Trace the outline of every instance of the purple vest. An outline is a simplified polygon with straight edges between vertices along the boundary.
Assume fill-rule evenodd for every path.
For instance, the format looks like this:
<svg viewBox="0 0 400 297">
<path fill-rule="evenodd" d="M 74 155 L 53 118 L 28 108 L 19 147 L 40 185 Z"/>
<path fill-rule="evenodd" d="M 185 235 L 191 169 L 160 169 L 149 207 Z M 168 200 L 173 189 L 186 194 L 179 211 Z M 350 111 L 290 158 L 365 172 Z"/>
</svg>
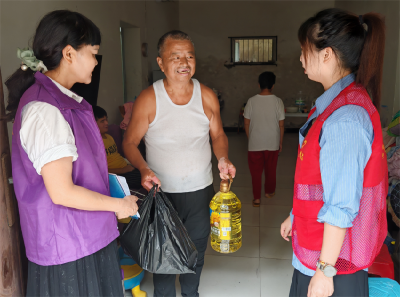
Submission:
<svg viewBox="0 0 400 297">
<path fill-rule="evenodd" d="M 12 147 L 12 169 L 15 191 L 18 202 L 21 226 L 27 256 L 30 261 L 43 266 L 56 265 L 74 261 L 94 253 L 108 245 L 119 235 L 116 218 L 114 212 L 94 211 L 85 211 L 54 204 L 49 196 L 44 184 L 42 176 L 38 175 L 22 146 L 20 138 L 21 120 L 21 111 L 26 104 L 33 101 L 39 101 L 48 103 L 58 108 L 72 129 L 79 157 L 73 164 L 72 177 L 74 184 L 105 195 L 110 195 L 109 189 L 108 172 L 106 156 L 102 139 L 94 117 L 91 105 L 84 100 L 80 103 L 62 93 L 52 81 L 40 72 L 35 73 L 36 82 L 26 91 L 22 97 L 17 111 L 13 128 Z"/>
</svg>

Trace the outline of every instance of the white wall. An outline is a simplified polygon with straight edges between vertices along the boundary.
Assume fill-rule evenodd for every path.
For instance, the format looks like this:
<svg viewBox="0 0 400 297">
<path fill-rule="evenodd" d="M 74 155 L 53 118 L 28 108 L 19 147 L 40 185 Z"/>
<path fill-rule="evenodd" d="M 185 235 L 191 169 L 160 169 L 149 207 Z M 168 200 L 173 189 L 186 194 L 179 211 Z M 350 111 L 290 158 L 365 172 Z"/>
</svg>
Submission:
<svg viewBox="0 0 400 297">
<path fill-rule="evenodd" d="M 302 22 L 320 10 L 329 7 L 334 7 L 334 1 L 215 1 L 182 1 L 179 6 L 180 28 L 191 36 L 195 43 L 197 62 L 197 70 L 195 76 L 201 82 L 222 92 L 222 97 L 225 101 L 225 106 L 221 116 L 225 127 L 229 127 L 237 123 L 240 108 L 249 98 L 259 92 L 258 85 L 258 75 L 265 71 L 272 71 L 276 74 L 277 79 L 274 91 L 276 95 L 282 98 L 286 106 L 294 105 L 294 98 L 300 90 L 311 98 L 315 99 L 324 91 L 320 85 L 309 80 L 304 73 L 299 61 L 300 53 L 300 48 L 297 36 L 297 31 Z M 237 66 L 227 70 L 223 63 L 230 60 L 230 36 L 274 36 L 278 35 L 278 66 Z"/>
<path fill-rule="evenodd" d="M 0 1 L 1 5 L 0 20 L 0 62 L 3 78 L 3 82 L 16 70 L 20 63 L 16 56 L 16 49 L 28 46 L 28 42 L 31 41 L 37 25 L 40 20 L 46 13 L 58 9 L 68 9 L 82 13 L 94 22 L 99 28 L 102 34 L 102 43 L 100 52 L 103 56 L 98 100 L 98 104 L 107 110 L 111 123 L 120 123 L 122 119 L 118 110 L 118 106 L 123 104 L 123 89 L 120 35 L 119 29 L 121 21 L 131 24 L 140 29 L 141 42 L 147 42 L 149 46 L 149 58 L 142 58 L 142 86 L 147 87 L 152 71 L 158 69 L 156 61 L 156 48 L 159 37 L 168 31 L 179 27 L 179 15 L 178 2 L 132 1 L 5 1 Z"/>
<path fill-rule="evenodd" d="M 382 98 L 381 105 L 386 105 L 390 117 L 399 110 L 399 93 L 396 94 L 396 87 L 398 91 L 398 86 L 400 77 L 398 76 L 399 66 L 399 43 L 400 25 L 399 20 L 400 10 L 399 1 L 336 1 L 336 7 L 344 9 L 355 13 L 359 15 L 371 12 L 375 12 L 383 14 L 385 16 L 386 30 L 386 35 L 385 50 L 384 63 L 382 87 Z M 383 107 L 381 110 L 382 120 L 387 116 L 383 114 L 384 110 Z"/>
</svg>

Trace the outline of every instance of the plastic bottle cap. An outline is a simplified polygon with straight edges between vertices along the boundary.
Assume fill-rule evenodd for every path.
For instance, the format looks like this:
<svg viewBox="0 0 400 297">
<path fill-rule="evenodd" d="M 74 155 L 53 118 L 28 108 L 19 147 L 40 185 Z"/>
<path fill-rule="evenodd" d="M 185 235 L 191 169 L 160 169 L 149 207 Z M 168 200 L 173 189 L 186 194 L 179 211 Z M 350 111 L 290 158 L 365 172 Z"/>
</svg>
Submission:
<svg viewBox="0 0 400 297">
<path fill-rule="evenodd" d="M 229 182 L 230 184 L 229 180 L 222 180 L 220 184 L 220 192 L 224 192 L 225 193 L 229 192 Z"/>
</svg>

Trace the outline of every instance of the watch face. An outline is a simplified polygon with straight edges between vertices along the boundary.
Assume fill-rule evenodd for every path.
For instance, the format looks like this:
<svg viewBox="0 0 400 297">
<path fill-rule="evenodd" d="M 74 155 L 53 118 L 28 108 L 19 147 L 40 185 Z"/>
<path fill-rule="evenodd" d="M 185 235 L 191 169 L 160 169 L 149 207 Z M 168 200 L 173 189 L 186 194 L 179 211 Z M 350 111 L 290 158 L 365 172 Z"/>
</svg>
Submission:
<svg viewBox="0 0 400 297">
<path fill-rule="evenodd" d="M 324 275 L 328 277 L 332 277 L 336 275 L 337 272 L 335 268 L 331 266 L 326 266 L 323 271 Z"/>
</svg>

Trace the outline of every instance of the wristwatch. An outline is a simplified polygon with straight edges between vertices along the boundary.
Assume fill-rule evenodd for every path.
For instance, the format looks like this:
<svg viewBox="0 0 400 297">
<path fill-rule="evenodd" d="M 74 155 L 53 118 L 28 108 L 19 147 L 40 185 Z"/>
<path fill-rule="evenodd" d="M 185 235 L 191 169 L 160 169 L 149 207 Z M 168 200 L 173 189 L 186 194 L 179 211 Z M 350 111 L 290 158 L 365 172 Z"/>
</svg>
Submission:
<svg viewBox="0 0 400 297">
<path fill-rule="evenodd" d="M 332 277 L 336 275 L 337 273 L 337 269 L 333 266 L 326 263 L 320 260 L 317 263 L 317 268 L 318 268 L 323 272 L 326 277 Z"/>
</svg>

